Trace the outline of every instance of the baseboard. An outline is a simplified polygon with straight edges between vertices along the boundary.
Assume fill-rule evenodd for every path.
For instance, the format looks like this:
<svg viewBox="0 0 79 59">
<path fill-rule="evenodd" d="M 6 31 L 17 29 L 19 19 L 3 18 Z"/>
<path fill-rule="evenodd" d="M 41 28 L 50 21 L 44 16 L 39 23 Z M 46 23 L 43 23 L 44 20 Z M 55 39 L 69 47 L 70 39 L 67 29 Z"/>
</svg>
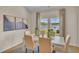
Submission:
<svg viewBox="0 0 79 59">
<path fill-rule="evenodd" d="M 74 47 L 79 49 L 79 47 L 77 47 L 79 46 L 69 45 L 69 47 Z M 54 45 L 65 46 L 63 45 L 54 43 L 56 44 Z"/>
</svg>

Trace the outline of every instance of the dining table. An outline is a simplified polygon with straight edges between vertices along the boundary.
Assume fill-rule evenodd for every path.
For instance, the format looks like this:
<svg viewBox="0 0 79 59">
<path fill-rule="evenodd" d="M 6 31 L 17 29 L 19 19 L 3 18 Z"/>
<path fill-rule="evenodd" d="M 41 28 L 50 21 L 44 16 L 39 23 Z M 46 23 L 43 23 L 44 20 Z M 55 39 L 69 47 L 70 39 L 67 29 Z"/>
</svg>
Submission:
<svg viewBox="0 0 79 59">
<path fill-rule="evenodd" d="M 58 36 L 53 36 L 55 37 L 52 36 L 51 40 L 51 44 L 55 51 L 54 44 L 64 45 L 64 37 Z M 32 36 L 32 40 L 33 40 L 35 46 L 39 46 L 39 36 L 37 36 L 33 34 Z"/>
</svg>

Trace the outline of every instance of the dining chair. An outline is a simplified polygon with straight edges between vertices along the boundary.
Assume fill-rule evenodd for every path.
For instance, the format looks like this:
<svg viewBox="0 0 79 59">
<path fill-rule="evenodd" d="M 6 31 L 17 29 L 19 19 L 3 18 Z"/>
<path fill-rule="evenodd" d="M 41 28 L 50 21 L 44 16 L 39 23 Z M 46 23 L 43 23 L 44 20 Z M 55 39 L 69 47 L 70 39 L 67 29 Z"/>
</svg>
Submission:
<svg viewBox="0 0 79 59">
<path fill-rule="evenodd" d="M 65 39 L 64 50 L 64 52 L 68 52 L 69 45 L 70 41 L 70 37 L 71 39 L 70 35 L 67 35 Z"/>
<path fill-rule="evenodd" d="M 64 52 L 64 53 L 68 52 L 69 45 L 70 41 L 70 37 L 71 39 L 70 35 L 67 35 L 65 38 L 65 42 L 63 39 L 63 43 L 59 44 L 60 43 L 54 43 L 55 47 L 55 50 L 57 48 L 60 52 Z M 61 40 L 61 39 L 60 38 L 60 40 Z M 55 44 L 56 44 L 56 45 L 55 46 Z"/>
<path fill-rule="evenodd" d="M 49 53 L 53 52 L 53 47 L 51 45 L 51 41 L 49 39 L 45 38 L 39 38 L 39 52 L 42 53 Z"/>
<path fill-rule="evenodd" d="M 27 49 L 31 49 L 34 54 L 34 44 L 32 40 L 32 36 L 28 35 L 24 35 L 24 40 L 26 51 L 27 53 Z"/>
</svg>

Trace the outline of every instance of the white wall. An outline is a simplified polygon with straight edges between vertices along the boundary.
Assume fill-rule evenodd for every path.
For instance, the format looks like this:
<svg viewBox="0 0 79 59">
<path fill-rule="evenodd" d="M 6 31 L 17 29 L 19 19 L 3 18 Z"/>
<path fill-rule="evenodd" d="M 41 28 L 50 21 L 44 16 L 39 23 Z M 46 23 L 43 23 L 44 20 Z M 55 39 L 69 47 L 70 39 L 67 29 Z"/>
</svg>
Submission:
<svg viewBox="0 0 79 59">
<path fill-rule="evenodd" d="M 78 42 L 77 33 L 77 7 L 67 7 L 66 10 L 66 21 L 65 19 L 66 23 L 65 21 L 66 28 L 65 26 L 66 34 L 70 34 L 71 36 L 71 38 L 70 45 L 77 46 L 78 46 L 77 43 L 78 45 L 77 40 Z"/>
<path fill-rule="evenodd" d="M 77 39 L 78 37 L 77 41 L 78 45 L 77 43 L 78 47 L 79 47 L 79 7 L 77 7 L 77 16 L 78 14 L 77 19 L 78 19 L 77 22 Z"/>
<path fill-rule="evenodd" d="M 70 41 L 70 45 L 77 46 L 79 47 L 78 44 L 79 44 L 79 38 L 78 35 L 77 35 L 79 32 L 78 29 L 79 29 L 79 26 L 78 25 L 79 25 L 79 24 L 76 24 L 79 23 L 78 17 L 79 18 L 79 8 L 78 7 L 64 7 L 66 9 L 66 15 L 65 15 L 66 20 L 65 20 L 65 31 L 66 31 L 66 35 L 69 34 L 71 35 L 71 41 Z M 57 15 L 57 12 L 55 12 L 55 10 L 53 11 L 53 8 L 52 11 L 47 11 L 46 13 L 44 12 L 41 13 L 41 17 L 49 17 L 49 16 L 51 17 L 55 15 Z M 31 24 L 32 24 L 32 32 L 34 32 L 35 29 L 35 20 L 37 19 L 35 18 L 36 16 L 35 16 L 35 12 L 34 13 L 32 13 L 32 17 L 31 18 L 32 21 L 31 21 Z M 77 13 L 78 13 L 78 16 Z M 45 15 L 46 15 L 46 16 Z M 78 22 L 77 21 L 78 21 Z M 77 27 L 78 26 L 78 27 Z"/>
<path fill-rule="evenodd" d="M 19 30 L 11 31 L 3 32 L 3 15 L 5 14 L 6 15 L 10 15 L 18 17 L 27 18 L 25 19 L 29 22 L 26 22 L 29 24 L 30 23 L 28 19 L 29 19 L 30 15 L 28 11 L 23 7 L 9 7 L 11 6 L 7 7 L 8 6 L 4 7 L 0 7 L 0 52 L 1 52 L 16 45 L 22 42 L 23 34 L 24 36 L 24 30 Z"/>
<path fill-rule="evenodd" d="M 59 10 L 54 10 L 50 11 L 40 12 L 40 18 L 49 18 L 50 17 L 51 18 L 57 16 L 59 17 Z"/>
<path fill-rule="evenodd" d="M 24 32 L 26 30 L 15 30 L 17 31 L 13 31 L 7 32 L 9 31 L 5 32 L 0 32 L 0 52 L 2 52 L 6 50 L 19 44 L 23 42 Z"/>
</svg>

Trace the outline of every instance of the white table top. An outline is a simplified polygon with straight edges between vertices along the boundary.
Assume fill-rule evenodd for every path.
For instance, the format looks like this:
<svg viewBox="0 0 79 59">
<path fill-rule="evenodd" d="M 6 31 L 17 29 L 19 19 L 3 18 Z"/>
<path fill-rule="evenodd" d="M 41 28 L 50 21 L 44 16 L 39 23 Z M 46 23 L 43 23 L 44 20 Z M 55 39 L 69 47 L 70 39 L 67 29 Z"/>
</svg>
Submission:
<svg viewBox="0 0 79 59">
<path fill-rule="evenodd" d="M 51 42 L 55 44 L 64 45 L 64 37 L 56 36 L 52 39 L 52 41 Z"/>
<path fill-rule="evenodd" d="M 52 44 L 56 44 L 63 45 L 64 43 L 64 37 L 56 36 L 52 38 L 51 42 Z M 34 41 L 39 41 L 39 40 L 38 36 L 32 35 L 33 42 Z"/>
</svg>

